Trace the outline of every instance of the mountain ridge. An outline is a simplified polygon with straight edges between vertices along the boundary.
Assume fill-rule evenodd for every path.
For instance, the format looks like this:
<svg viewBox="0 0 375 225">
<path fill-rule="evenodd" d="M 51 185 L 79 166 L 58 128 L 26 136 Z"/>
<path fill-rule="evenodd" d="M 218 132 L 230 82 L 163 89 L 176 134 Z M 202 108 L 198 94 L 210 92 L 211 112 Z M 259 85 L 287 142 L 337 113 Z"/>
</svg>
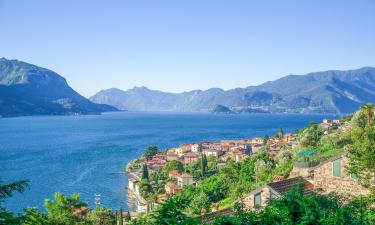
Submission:
<svg viewBox="0 0 375 225">
<path fill-rule="evenodd" d="M 244 88 L 237 88 L 226 90 L 219 88 L 212 88 L 205 90 L 198 89 L 179 93 L 174 93 L 152 90 L 145 87 L 138 87 L 124 91 L 119 89 L 112 89 L 102 90 L 95 95 L 89 98 L 92 102 L 109 104 L 118 108 L 135 111 L 185 111 L 190 112 L 197 111 L 210 112 L 215 106 L 220 105 L 234 109 L 239 109 L 247 111 L 260 110 L 275 113 L 350 113 L 366 102 L 375 102 L 375 68 L 370 66 L 357 69 L 349 70 L 330 70 L 319 72 L 314 72 L 303 75 L 288 75 L 280 78 L 274 81 L 269 81 L 257 86 L 248 86 Z"/>
<path fill-rule="evenodd" d="M 82 96 L 69 86 L 65 78 L 51 70 L 17 60 L 9 60 L 5 58 L 0 58 L 0 117 L 26 116 L 35 115 L 60 115 L 83 114 L 99 114 L 108 111 L 118 111 L 115 107 L 103 104 L 99 104 L 93 103 Z"/>
</svg>

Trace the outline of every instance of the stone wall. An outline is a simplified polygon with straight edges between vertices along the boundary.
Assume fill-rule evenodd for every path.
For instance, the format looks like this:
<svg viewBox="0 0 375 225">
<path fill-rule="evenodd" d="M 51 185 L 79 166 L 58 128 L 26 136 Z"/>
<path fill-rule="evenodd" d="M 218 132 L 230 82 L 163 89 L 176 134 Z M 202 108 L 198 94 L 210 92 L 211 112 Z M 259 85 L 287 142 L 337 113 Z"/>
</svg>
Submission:
<svg viewBox="0 0 375 225">
<path fill-rule="evenodd" d="M 350 174 L 347 174 L 345 168 L 348 162 L 347 158 L 343 156 L 336 158 L 341 160 L 341 177 L 336 177 L 332 176 L 333 164 L 334 159 L 324 163 L 315 169 L 314 174 L 314 189 L 319 189 L 323 190 L 323 193 L 329 193 L 334 191 L 340 194 L 363 195 L 369 194 L 369 191 L 361 186 L 357 181 L 350 176 Z"/>
<path fill-rule="evenodd" d="M 244 199 L 244 204 L 247 209 L 254 210 L 254 197 L 257 193 L 261 192 L 261 206 L 259 207 L 263 208 L 268 204 L 270 196 L 270 189 L 266 186 L 262 188 L 252 192 Z"/>
</svg>

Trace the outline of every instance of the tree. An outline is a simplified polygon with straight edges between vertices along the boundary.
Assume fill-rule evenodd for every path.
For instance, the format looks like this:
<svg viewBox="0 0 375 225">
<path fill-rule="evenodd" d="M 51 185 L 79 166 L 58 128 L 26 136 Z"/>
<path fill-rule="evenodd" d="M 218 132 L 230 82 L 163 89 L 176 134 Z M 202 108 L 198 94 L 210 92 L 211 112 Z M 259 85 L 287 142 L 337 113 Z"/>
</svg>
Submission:
<svg viewBox="0 0 375 225">
<path fill-rule="evenodd" d="M 127 212 L 124 219 L 126 219 L 124 220 L 128 222 L 131 221 L 131 216 L 129 211 L 127 211 Z"/>
<path fill-rule="evenodd" d="M 201 161 L 201 176 L 204 177 L 207 171 L 207 159 L 205 154 L 202 154 Z"/>
<path fill-rule="evenodd" d="M 184 171 L 184 166 L 181 162 L 176 160 L 172 160 L 172 161 L 167 162 L 165 166 L 163 167 L 163 171 L 167 176 L 169 172 L 173 170 L 176 170 L 181 173 L 182 172 Z"/>
<path fill-rule="evenodd" d="M 65 196 L 60 193 L 55 193 L 54 200 L 45 199 L 44 207 L 47 213 L 48 221 L 53 224 L 66 225 L 71 224 L 82 223 L 86 220 L 88 212 L 87 203 L 81 201 L 79 194 L 75 193 L 70 196 Z"/>
<path fill-rule="evenodd" d="M 142 168 L 142 172 L 141 179 L 146 179 L 146 181 L 149 177 L 149 174 L 148 169 L 146 164 L 143 164 Z"/>
<path fill-rule="evenodd" d="M 5 199 L 11 197 L 15 191 L 21 193 L 28 187 L 28 183 L 30 183 L 26 180 L 22 180 L 10 183 L 4 184 L 3 185 L 0 179 L 0 224 L 19 224 L 21 219 L 22 218 L 16 217 L 14 216 L 12 212 L 9 211 L 4 207 L 2 205 Z"/>
<path fill-rule="evenodd" d="M 374 104 L 370 103 L 368 103 L 364 105 L 361 108 L 362 112 L 363 110 L 367 118 L 367 125 L 370 126 L 371 124 L 372 117 L 374 116 L 374 111 L 375 107 Z"/>
<path fill-rule="evenodd" d="M 123 225 L 123 213 L 122 215 L 123 212 L 121 207 L 119 213 L 119 218 L 118 225 Z"/>
<path fill-rule="evenodd" d="M 89 217 L 88 221 L 94 225 L 110 225 L 115 224 L 115 216 L 112 210 L 104 207 L 97 207 L 97 208 L 89 213 Z"/>
<path fill-rule="evenodd" d="M 347 149 L 349 154 L 348 156 L 349 160 L 348 168 L 348 172 L 355 175 L 362 185 L 375 191 L 375 186 L 373 182 L 375 171 L 375 166 L 374 162 L 375 154 L 375 126 L 366 126 L 364 129 L 353 127 L 351 136 L 352 136 L 353 143 L 349 145 Z"/>
<path fill-rule="evenodd" d="M 149 146 L 145 153 L 143 155 L 147 160 L 151 159 L 151 158 L 157 154 L 158 154 L 158 147 L 153 145 L 154 146 Z"/>
<path fill-rule="evenodd" d="M 284 137 L 284 133 L 282 128 L 281 127 L 278 131 L 277 136 L 279 138 L 283 138 Z"/>
<path fill-rule="evenodd" d="M 190 224 L 195 225 L 193 224 L 198 224 L 198 221 L 187 216 L 180 210 L 180 205 L 174 198 L 170 198 L 168 199 L 162 203 L 160 205 L 156 210 L 152 217 L 153 219 L 153 223 L 151 224 L 159 225 L 178 224 L 186 225 Z"/>
<path fill-rule="evenodd" d="M 190 205 L 190 207 L 191 211 L 195 214 L 200 214 L 202 209 L 206 209 L 208 213 L 209 212 L 211 204 L 211 202 L 207 194 L 203 191 L 202 190 L 199 194 L 194 197 Z"/>
</svg>

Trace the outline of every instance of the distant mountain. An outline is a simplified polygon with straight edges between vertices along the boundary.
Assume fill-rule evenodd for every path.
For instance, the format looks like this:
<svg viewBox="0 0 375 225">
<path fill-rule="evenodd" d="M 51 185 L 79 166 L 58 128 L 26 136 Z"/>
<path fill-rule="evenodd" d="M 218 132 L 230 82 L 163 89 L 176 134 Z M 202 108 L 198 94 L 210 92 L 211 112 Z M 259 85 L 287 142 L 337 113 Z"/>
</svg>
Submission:
<svg viewBox="0 0 375 225">
<path fill-rule="evenodd" d="M 35 66 L 27 63 L 16 60 L 8 60 L 2 57 L 0 60 L 0 117 L 35 115 L 57 115 L 80 114 L 98 114 L 107 111 L 118 111 L 115 107 L 107 105 L 93 103 L 76 92 L 68 85 L 65 79 L 53 71 Z"/>
<path fill-rule="evenodd" d="M 169 93 L 158 91 L 148 89 L 144 87 L 138 87 L 125 91 L 113 88 L 99 92 L 89 99 L 95 103 L 108 104 L 121 109 L 136 111 L 201 111 L 210 112 L 218 105 L 225 106 L 232 110 L 260 110 L 260 112 L 299 113 L 349 113 L 353 112 L 364 103 L 371 102 L 375 102 L 375 68 L 371 67 L 365 67 L 360 69 L 343 71 L 334 70 L 328 71 L 311 73 L 304 75 L 289 75 L 275 81 L 265 83 L 258 86 L 252 86 L 245 88 L 238 88 L 226 91 L 218 88 L 214 88 L 203 91 L 199 90 L 180 93 Z"/>
</svg>

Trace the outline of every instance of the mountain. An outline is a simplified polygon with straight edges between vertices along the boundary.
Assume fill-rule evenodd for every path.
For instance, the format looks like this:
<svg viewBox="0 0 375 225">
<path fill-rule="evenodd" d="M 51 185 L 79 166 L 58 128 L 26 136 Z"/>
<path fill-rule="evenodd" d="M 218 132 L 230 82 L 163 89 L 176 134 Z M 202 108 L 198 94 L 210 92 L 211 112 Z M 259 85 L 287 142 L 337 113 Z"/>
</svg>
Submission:
<svg viewBox="0 0 375 225">
<path fill-rule="evenodd" d="M 0 117 L 38 115 L 58 115 L 81 114 L 98 114 L 107 111 L 118 111 L 115 107 L 107 105 L 93 103 L 76 92 L 68 85 L 65 79 L 53 71 L 39 67 L 17 60 L 8 60 L 2 57 L 0 60 Z"/>
<path fill-rule="evenodd" d="M 311 73 L 304 75 L 292 75 L 286 76 L 274 81 L 267 82 L 258 86 L 252 86 L 245 88 L 238 88 L 225 91 L 218 88 L 214 88 L 203 91 L 201 90 L 179 93 L 169 93 L 153 90 L 143 87 L 138 87 L 125 91 L 113 88 L 101 91 L 89 99 L 95 103 L 108 104 L 121 109 L 125 109 L 135 111 L 201 111 L 210 112 L 218 105 L 227 107 L 231 110 L 244 111 L 254 111 L 278 113 L 349 113 L 353 112 L 364 103 L 371 102 L 375 102 L 375 68 L 371 67 L 365 67 L 360 69 L 343 71 L 335 70 Z"/>
</svg>

